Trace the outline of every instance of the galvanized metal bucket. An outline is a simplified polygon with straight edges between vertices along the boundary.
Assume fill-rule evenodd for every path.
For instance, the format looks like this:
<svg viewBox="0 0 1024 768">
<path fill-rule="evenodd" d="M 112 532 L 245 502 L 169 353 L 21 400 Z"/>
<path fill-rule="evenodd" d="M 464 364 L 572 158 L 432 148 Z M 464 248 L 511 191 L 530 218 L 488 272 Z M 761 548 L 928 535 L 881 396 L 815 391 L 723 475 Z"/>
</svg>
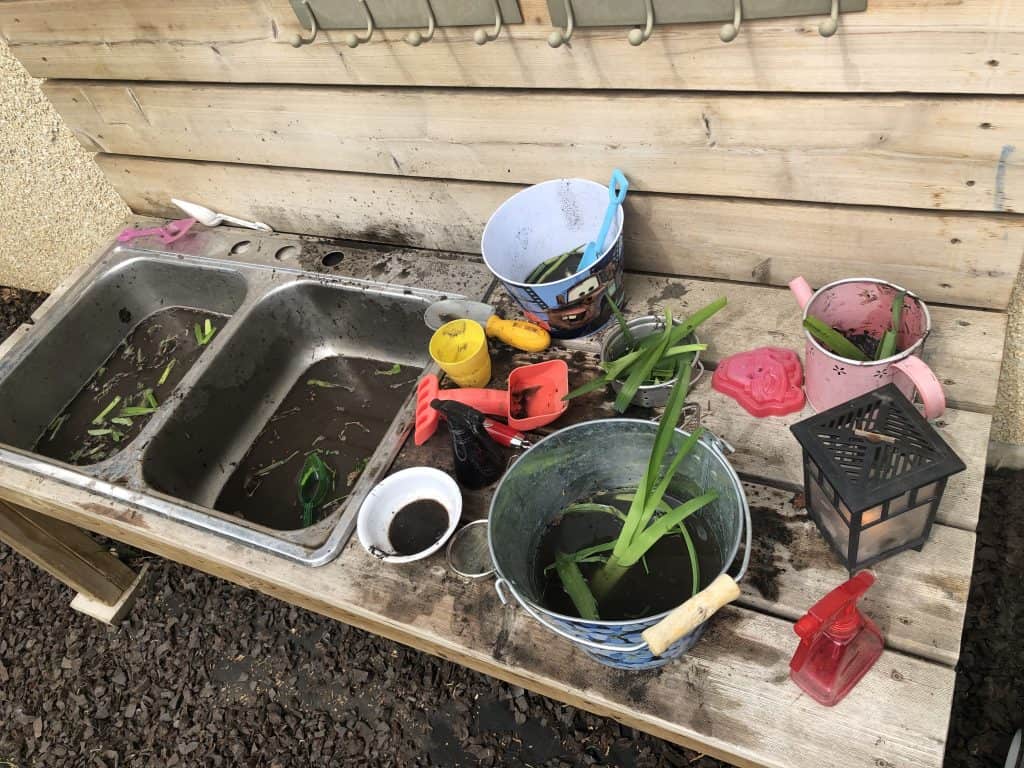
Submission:
<svg viewBox="0 0 1024 768">
<path fill-rule="evenodd" d="M 570 503 L 604 491 L 638 486 L 649 459 L 657 429 L 654 422 L 631 419 L 608 419 L 581 423 L 555 433 L 533 446 L 511 467 L 495 490 L 489 514 L 489 544 L 497 575 L 496 590 L 504 603 L 510 593 L 530 615 L 550 630 L 574 642 L 597 661 L 616 668 L 639 670 L 658 667 L 691 649 L 703 632 L 706 622 L 670 646 L 661 656 L 653 655 L 640 634 L 663 619 L 669 612 L 631 621 L 590 621 L 549 611 L 540 602 L 541 590 L 535 560 L 544 529 Z M 739 478 L 724 456 L 725 443 L 706 434 L 683 461 L 668 494 L 687 499 L 691 495 L 684 486 L 691 482 L 706 490 L 718 490 L 719 498 L 686 520 L 692 537 L 712 545 L 701 548 L 715 554 L 700 563 L 702 590 L 732 566 L 745 531 L 745 547 L 736 580 L 743 577 L 749 560 L 751 531 L 749 507 Z M 664 462 L 668 463 L 688 434 L 678 428 Z M 680 595 L 681 604 L 691 595 Z"/>
<path fill-rule="evenodd" d="M 632 405 L 649 408 L 663 407 L 667 403 L 669 395 L 676 379 L 675 377 L 659 384 L 641 385 L 631 400 Z M 620 357 L 627 352 L 627 340 L 619 325 L 615 325 L 605 336 L 601 349 L 600 356 L 602 362 L 610 362 Z M 646 315 L 627 321 L 627 326 L 635 339 L 639 340 L 656 333 L 660 333 L 665 327 L 665 318 L 653 315 Z M 691 388 L 704 376 L 705 369 L 700 361 L 700 352 L 695 352 L 690 383 Z M 690 334 L 681 343 L 690 344 L 700 343 L 696 334 Z M 613 390 L 618 394 L 621 390 L 624 383 L 615 379 L 612 383 Z M 673 325 L 680 325 L 679 321 L 675 321 Z"/>
</svg>

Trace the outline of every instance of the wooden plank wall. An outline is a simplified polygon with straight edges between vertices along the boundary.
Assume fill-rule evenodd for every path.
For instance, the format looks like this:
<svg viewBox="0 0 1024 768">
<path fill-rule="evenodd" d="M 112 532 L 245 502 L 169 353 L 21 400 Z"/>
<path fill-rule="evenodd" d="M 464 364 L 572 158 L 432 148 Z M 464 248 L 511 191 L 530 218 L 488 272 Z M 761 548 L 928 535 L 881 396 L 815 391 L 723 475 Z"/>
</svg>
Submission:
<svg viewBox="0 0 1024 768">
<path fill-rule="evenodd" d="M 100 153 L 100 165 L 133 208 L 140 213 L 170 215 L 170 193 L 264 220 L 284 230 L 477 254 L 483 222 L 499 203 L 523 185 L 563 174 L 603 180 L 616 164 L 633 182 L 627 209 L 628 266 L 634 270 L 782 285 L 801 272 L 816 284 L 853 274 L 872 274 L 902 282 L 935 302 L 1005 309 L 1024 244 L 1024 99 L 1024 0 L 870 0 L 868 12 L 842 16 L 839 34 L 827 40 L 817 34 L 818 17 L 747 22 L 732 45 L 718 42 L 716 24 L 658 26 L 649 42 L 633 49 L 623 29 L 577 30 L 571 45 L 554 51 L 544 42 L 551 28 L 544 0 L 520 0 L 526 23 L 509 27 L 496 42 L 474 46 L 471 29 L 442 29 L 433 41 L 413 49 L 393 30 L 352 51 L 342 44 L 342 32 L 322 32 L 314 44 L 295 50 L 286 42 L 299 28 L 287 0 L 10 0 L 0 4 L 0 33 L 33 75 L 50 78 L 45 91 L 85 146 Z"/>
</svg>

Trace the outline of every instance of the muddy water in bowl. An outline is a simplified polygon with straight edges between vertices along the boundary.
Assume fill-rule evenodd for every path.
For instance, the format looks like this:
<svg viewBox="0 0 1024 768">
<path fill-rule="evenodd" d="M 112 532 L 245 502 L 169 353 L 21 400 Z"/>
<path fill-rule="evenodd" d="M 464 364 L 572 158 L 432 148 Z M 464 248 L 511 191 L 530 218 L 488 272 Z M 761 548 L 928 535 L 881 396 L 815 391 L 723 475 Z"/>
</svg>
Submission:
<svg viewBox="0 0 1024 768">
<path fill-rule="evenodd" d="M 462 499 L 458 485 L 450 476 L 439 470 L 428 467 L 412 467 L 392 474 L 376 485 L 365 498 L 360 508 L 357 523 L 357 535 L 364 549 L 378 559 L 391 563 L 407 563 L 422 559 L 438 551 L 454 532 L 461 517 Z"/>
<path fill-rule="evenodd" d="M 440 502 L 430 499 L 419 499 L 408 504 L 401 508 L 392 519 L 388 527 L 388 538 L 395 553 L 404 556 L 412 555 L 427 549 L 439 541 L 448 527 L 448 512 Z"/>
</svg>

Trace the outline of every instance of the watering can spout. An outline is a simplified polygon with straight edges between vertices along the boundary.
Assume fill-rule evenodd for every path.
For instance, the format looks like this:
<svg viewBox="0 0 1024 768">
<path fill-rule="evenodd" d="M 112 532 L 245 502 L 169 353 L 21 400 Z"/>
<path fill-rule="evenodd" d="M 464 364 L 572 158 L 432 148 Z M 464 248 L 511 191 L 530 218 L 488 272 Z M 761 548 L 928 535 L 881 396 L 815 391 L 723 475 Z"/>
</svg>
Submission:
<svg viewBox="0 0 1024 768">
<path fill-rule="evenodd" d="M 805 309 L 813 295 L 813 290 L 806 280 L 802 276 L 794 278 L 789 284 L 789 287 L 796 299 L 801 309 Z"/>
</svg>

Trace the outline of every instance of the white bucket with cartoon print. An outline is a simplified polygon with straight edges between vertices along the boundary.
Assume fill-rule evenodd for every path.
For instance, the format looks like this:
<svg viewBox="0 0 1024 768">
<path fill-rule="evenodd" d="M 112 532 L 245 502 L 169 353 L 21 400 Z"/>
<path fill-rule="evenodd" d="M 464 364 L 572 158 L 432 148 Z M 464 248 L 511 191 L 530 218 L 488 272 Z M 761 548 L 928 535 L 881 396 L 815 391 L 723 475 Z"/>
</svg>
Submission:
<svg viewBox="0 0 1024 768">
<path fill-rule="evenodd" d="M 539 265 L 552 257 L 585 245 L 598 235 L 609 200 L 608 187 L 586 179 L 556 179 L 526 188 L 505 201 L 490 217 L 482 236 L 482 252 L 485 263 L 521 307 L 528 318 L 544 327 L 556 338 L 574 338 L 591 334 L 605 326 L 613 317 L 608 296 L 620 307 L 624 306 L 623 285 L 623 208 L 619 207 L 603 244 L 598 244 L 599 257 L 592 266 L 552 282 L 527 283 L 526 279 Z"/>
</svg>

